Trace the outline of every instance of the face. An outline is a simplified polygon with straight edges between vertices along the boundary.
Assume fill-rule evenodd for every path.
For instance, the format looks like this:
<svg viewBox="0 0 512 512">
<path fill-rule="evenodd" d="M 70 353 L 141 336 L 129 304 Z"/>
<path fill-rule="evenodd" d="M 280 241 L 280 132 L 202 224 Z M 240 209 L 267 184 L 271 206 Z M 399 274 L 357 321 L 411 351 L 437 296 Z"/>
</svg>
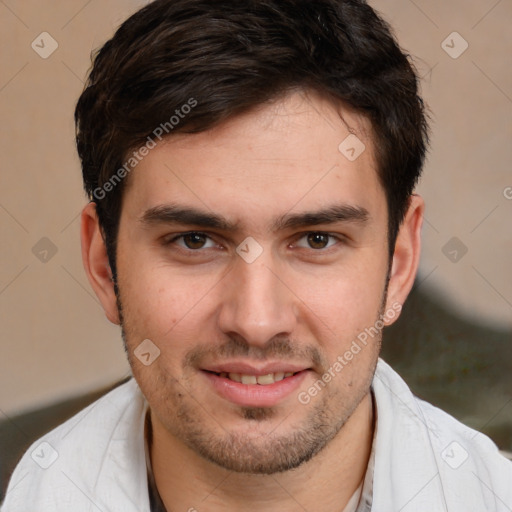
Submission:
<svg viewBox="0 0 512 512">
<path fill-rule="evenodd" d="M 320 451 L 339 431 L 368 391 L 380 350 L 380 335 L 368 336 L 364 345 L 360 334 L 379 323 L 386 311 L 385 292 L 388 266 L 386 198 L 375 169 L 369 124 L 364 118 L 313 95 L 295 93 L 201 134 L 177 134 L 152 150 L 132 172 L 124 192 L 117 251 L 118 282 L 123 334 L 134 375 L 151 407 L 153 417 L 173 439 L 226 469 L 252 473 L 271 473 L 296 467 Z M 349 134 L 348 126 L 367 147 L 358 158 L 350 160 L 337 148 Z M 145 364 L 135 355 L 142 340 L 144 349 Z"/>
</svg>

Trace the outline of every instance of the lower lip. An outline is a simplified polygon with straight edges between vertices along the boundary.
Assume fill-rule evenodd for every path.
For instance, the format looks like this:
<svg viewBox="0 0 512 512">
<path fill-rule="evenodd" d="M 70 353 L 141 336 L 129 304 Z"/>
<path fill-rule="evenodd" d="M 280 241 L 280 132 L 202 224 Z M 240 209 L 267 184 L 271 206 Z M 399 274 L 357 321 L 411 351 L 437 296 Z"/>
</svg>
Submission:
<svg viewBox="0 0 512 512">
<path fill-rule="evenodd" d="M 214 373 L 203 371 L 202 372 L 206 377 L 220 396 L 237 405 L 247 407 L 271 407 L 276 405 L 299 388 L 309 371 L 304 370 L 275 383 L 266 385 L 248 385 L 236 382 L 228 378 L 222 377 Z"/>
</svg>

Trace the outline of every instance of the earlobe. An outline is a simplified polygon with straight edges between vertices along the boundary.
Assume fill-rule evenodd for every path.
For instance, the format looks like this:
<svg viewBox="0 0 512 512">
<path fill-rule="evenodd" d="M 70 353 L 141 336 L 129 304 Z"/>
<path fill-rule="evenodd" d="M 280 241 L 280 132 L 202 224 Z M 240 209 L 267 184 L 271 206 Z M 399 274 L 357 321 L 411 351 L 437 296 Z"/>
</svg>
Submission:
<svg viewBox="0 0 512 512">
<path fill-rule="evenodd" d="M 418 268 L 421 249 L 421 229 L 423 221 L 424 207 L 424 201 L 419 195 L 413 194 L 410 199 L 409 207 L 401 226 L 396 241 L 390 275 L 386 304 L 386 310 L 397 304 L 403 305 L 414 283 Z M 387 325 L 391 324 L 397 319 L 399 315 L 394 315 L 392 320 L 387 320 Z"/>
<path fill-rule="evenodd" d="M 107 317 L 113 323 L 119 325 L 120 322 L 111 270 L 108 259 L 106 248 L 99 223 L 98 217 L 96 211 L 96 204 L 91 202 L 84 207 L 81 216 L 81 238 L 82 258 L 86 274 L 93 289 L 100 301 Z"/>
</svg>

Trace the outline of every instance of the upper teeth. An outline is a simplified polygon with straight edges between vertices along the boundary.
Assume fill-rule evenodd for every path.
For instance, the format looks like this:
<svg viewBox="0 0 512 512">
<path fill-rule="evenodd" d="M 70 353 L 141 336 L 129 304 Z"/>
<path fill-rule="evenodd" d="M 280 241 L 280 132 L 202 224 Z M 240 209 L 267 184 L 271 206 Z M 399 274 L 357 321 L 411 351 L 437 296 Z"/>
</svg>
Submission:
<svg viewBox="0 0 512 512">
<path fill-rule="evenodd" d="M 220 377 L 228 378 L 236 382 L 244 384 L 252 385 L 256 384 L 265 385 L 272 384 L 276 382 L 280 381 L 287 377 L 291 377 L 293 374 L 293 372 L 281 372 L 271 373 L 264 375 L 259 376 L 236 373 L 232 373 L 220 372 Z"/>
</svg>

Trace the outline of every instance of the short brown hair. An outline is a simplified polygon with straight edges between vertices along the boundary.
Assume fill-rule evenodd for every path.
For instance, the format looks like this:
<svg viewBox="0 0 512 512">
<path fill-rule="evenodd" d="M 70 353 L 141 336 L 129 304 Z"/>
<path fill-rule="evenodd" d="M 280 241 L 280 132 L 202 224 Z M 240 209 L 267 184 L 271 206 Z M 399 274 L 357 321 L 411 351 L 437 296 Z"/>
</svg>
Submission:
<svg viewBox="0 0 512 512">
<path fill-rule="evenodd" d="M 195 133 L 214 127 L 223 121 L 279 96 L 293 88 L 309 89 L 347 105 L 367 116 L 372 124 L 379 176 L 386 195 L 389 215 L 389 249 L 392 256 L 397 233 L 422 167 L 428 142 L 428 130 L 423 103 L 418 93 L 418 78 L 407 55 L 401 51 L 388 26 L 366 2 L 353 0 L 157 0 L 142 8 L 122 24 L 113 37 L 97 53 L 85 88 L 77 104 L 75 113 L 77 146 L 82 165 L 84 187 L 90 199 L 95 201 L 114 278 L 116 274 L 115 255 L 125 173 L 129 153 L 147 142 L 157 127 L 167 124 L 166 137 L 178 132 Z M 169 121 L 183 105 L 191 105 L 191 98 L 196 103 L 176 124 Z"/>
</svg>

